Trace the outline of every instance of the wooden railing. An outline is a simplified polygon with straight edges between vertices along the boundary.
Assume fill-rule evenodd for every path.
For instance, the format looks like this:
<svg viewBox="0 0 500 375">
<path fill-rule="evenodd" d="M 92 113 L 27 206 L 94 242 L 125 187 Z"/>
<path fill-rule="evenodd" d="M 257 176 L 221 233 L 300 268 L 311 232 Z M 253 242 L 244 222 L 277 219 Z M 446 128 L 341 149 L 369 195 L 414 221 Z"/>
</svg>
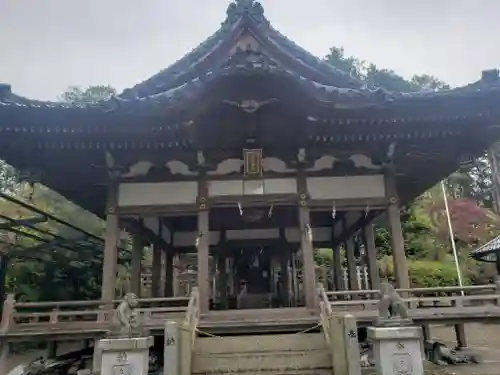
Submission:
<svg viewBox="0 0 500 375">
<path fill-rule="evenodd" d="M 106 301 L 99 300 L 89 301 L 36 302 L 16 302 L 14 296 L 9 294 L 5 301 L 0 328 L 0 332 L 4 333 L 15 330 L 20 330 L 43 326 L 53 327 L 69 325 L 73 327 L 89 328 L 93 327 L 99 328 L 111 322 L 114 309 L 122 300 Z M 146 325 L 171 313 L 182 313 L 188 310 L 189 297 L 172 297 L 170 298 L 154 298 L 138 299 L 139 305 L 138 310 L 145 325 Z"/>
<path fill-rule="evenodd" d="M 487 305 L 495 305 L 500 306 L 500 292 L 494 284 L 489 285 L 440 287 L 429 288 L 395 289 L 400 296 L 404 296 L 403 300 L 407 303 L 409 307 L 414 309 L 421 308 L 467 307 Z M 335 291 L 325 292 L 323 297 L 329 304 L 333 311 L 339 310 L 343 311 L 360 310 L 376 310 L 380 295 L 380 290 L 355 290 L 353 291 Z"/>
<path fill-rule="evenodd" d="M 197 333 L 197 329 L 200 317 L 199 295 L 198 288 L 194 287 L 191 292 L 191 296 L 188 305 L 185 318 L 180 327 L 179 338 L 180 336 L 180 375 L 191 375 L 192 352 L 193 352 L 195 341 Z"/>
</svg>

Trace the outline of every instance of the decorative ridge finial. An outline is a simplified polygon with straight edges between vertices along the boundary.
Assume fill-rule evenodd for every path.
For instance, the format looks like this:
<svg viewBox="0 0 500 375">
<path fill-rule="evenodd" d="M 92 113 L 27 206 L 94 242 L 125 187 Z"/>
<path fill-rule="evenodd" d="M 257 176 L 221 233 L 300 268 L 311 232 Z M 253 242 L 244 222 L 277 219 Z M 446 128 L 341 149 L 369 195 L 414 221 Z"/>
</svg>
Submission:
<svg viewBox="0 0 500 375">
<path fill-rule="evenodd" d="M 253 0 L 235 0 L 230 3 L 226 11 L 227 17 L 224 23 L 225 25 L 229 24 L 233 24 L 239 19 L 245 15 L 252 17 L 255 21 L 261 22 L 265 20 L 264 13 L 264 9 L 260 2 Z"/>
<path fill-rule="evenodd" d="M 500 80 L 500 71 L 497 69 L 490 69 L 486 70 L 482 71 L 481 81 L 487 84 L 495 84 L 499 82 Z"/>
<path fill-rule="evenodd" d="M 7 97 L 12 94 L 11 85 L 9 84 L 4 83 L 0 83 L 0 99 L 6 98 Z"/>
</svg>

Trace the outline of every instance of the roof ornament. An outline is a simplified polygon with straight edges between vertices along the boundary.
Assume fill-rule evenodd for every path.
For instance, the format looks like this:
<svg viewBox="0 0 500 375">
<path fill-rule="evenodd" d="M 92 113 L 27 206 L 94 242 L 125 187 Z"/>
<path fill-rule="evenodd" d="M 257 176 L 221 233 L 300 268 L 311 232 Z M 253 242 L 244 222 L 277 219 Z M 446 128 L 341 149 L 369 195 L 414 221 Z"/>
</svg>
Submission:
<svg viewBox="0 0 500 375">
<path fill-rule="evenodd" d="M 245 15 L 252 17 L 256 21 L 261 22 L 265 20 L 264 13 L 264 9 L 260 2 L 253 0 L 234 0 L 228 7 L 226 12 L 227 16 L 226 20 L 223 25 L 230 25 L 236 22 Z"/>
<path fill-rule="evenodd" d="M 482 71 L 481 82 L 487 85 L 494 85 L 499 83 L 500 81 L 500 71 L 497 69 L 488 69 L 490 70 L 486 70 Z"/>
</svg>

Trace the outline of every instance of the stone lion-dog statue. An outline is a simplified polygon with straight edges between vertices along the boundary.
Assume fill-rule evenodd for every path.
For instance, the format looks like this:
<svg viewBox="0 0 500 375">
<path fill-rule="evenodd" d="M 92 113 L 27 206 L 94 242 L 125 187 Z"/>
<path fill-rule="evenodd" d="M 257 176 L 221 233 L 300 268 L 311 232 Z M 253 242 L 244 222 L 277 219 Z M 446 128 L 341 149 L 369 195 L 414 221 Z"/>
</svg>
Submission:
<svg viewBox="0 0 500 375">
<path fill-rule="evenodd" d="M 122 301 L 117 307 L 114 312 L 113 319 L 113 332 L 122 336 L 130 336 L 134 333 L 139 333 L 138 330 L 140 326 L 139 316 L 139 312 L 137 311 L 138 301 L 137 296 L 133 293 L 127 293 L 124 297 Z"/>
</svg>

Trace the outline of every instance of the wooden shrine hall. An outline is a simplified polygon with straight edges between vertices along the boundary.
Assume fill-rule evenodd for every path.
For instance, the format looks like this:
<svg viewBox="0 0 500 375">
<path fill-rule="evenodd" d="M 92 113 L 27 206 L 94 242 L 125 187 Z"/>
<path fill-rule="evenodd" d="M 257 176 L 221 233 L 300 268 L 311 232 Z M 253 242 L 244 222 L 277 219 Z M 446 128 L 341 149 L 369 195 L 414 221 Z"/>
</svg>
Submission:
<svg viewBox="0 0 500 375">
<path fill-rule="evenodd" d="M 360 289 L 355 267 L 366 264 L 371 288 L 378 289 L 378 275 L 372 221 L 384 213 L 390 230 L 397 288 L 410 287 L 399 208 L 484 151 L 500 134 L 500 82 L 498 70 L 484 71 L 479 81 L 457 89 L 409 93 L 391 92 L 364 84 L 315 57 L 273 28 L 258 1 L 241 0 L 230 3 L 224 23 L 213 35 L 173 65 L 111 99 L 94 103 L 40 102 L 14 94 L 9 84 L 0 84 L 0 157 L 34 181 L 45 185 L 106 220 L 102 299 L 108 301 L 115 297 L 118 240 L 123 229 L 134 235 L 130 289 L 139 294 L 142 250 L 147 245 L 153 245 L 152 294 L 170 296 L 175 293 L 172 281 L 180 266 L 175 262 L 179 254 L 192 253 L 198 256 L 193 268 L 200 296 L 200 310 L 275 306 L 317 306 L 314 248 L 334 248 L 334 265 L 330 289 Z M 348 275 L 347 286 L 340 275 L 345 265 Z"/>
</svg>

